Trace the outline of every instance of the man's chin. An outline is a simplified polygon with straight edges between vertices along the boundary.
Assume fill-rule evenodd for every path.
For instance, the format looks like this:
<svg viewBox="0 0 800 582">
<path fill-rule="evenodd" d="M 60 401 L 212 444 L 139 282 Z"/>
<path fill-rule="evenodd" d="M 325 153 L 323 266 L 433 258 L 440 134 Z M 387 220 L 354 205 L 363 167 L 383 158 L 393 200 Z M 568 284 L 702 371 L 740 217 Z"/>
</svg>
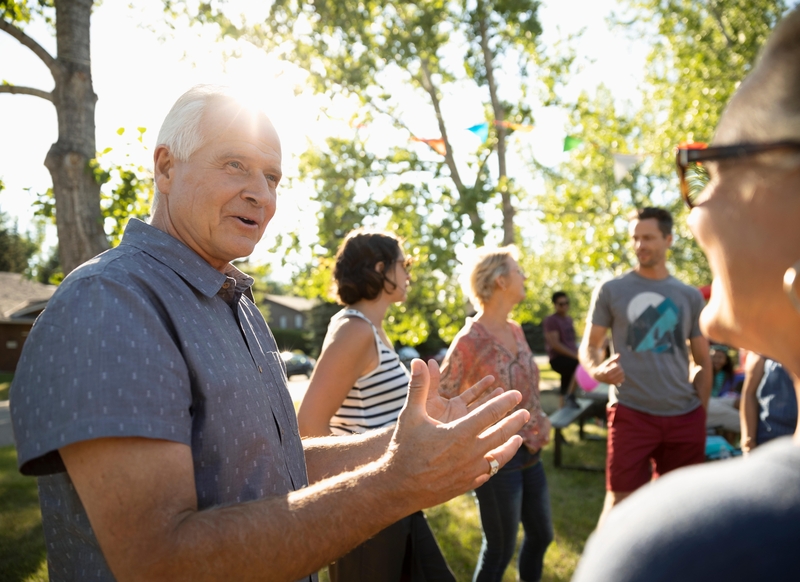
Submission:
<svg viewBox="0 0 800 582">
<path fill-rule="evenodd" d="M 719 298 L 715 298 L 712 291 L 712 296 L 708 303 L 701 312 L 699 322 L 702 334 L 711 341 L 734 347 L 740 347 L 738 326 L 728 303 Z"/>
</svg>

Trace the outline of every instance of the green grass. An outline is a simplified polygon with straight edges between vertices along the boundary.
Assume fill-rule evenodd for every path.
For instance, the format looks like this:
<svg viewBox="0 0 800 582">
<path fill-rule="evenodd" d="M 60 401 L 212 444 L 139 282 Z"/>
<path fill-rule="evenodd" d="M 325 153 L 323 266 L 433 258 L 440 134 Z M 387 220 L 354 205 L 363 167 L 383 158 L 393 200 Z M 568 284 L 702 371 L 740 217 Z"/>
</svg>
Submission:
<svg viewBox="0 0 800 582">
<path fill-rule="evenodd" d="M 583 550 L 585 542 L 595 525 L 601 510 L 604 496 L 604 474 L 553 468 L 553 447 L 552 442 L 543 452 L 542 457 L 548 480 L 555 534 L 555 539 L 546 553 L 543 580 L 549 582 L 570 580 Z M 31 582 L 48 580 L 45 550 L 35 479 L 21 476 L 16 469 L 16 453 L 13 447 L 0 448 L 0 582 Z M 471 580 L 481 544 L 479 515 L 471 494 L 465 494 L 425 512 L 445 556 L 459 582 Z M 579 440 L 577 427 L 573 425 L 563 433 L 570 444 L 562 448 L 564 464 L 583 464 L 601 466 L 605 459 L 605 441 Z M 503 582 L 513 582 L 517 579 L 516 556 L 505 573 Z M 587 424 L 586 433 L 605 437 L 605 430 Z M 327 573 L 322 571 L 320 581 L 327 582 Z M 518 543 L 522 537 L 521 528 Z"/>
<path fill-rule="evenodd" d="M 38 498 L 36 479 L 20 475 L 16 467 L 16 452 L 13 446 L 0 447 L 0 582 L 31 582 L 48 580 L 45 549 Z"/>
</svg>

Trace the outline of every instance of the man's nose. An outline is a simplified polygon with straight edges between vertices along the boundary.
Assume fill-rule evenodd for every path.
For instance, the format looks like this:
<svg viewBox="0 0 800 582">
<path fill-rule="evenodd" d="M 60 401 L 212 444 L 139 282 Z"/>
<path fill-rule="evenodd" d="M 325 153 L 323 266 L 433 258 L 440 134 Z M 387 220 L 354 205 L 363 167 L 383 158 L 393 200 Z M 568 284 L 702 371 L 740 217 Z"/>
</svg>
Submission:
<svg viewBox="0 0 800 582">
<path fill-rule="evenodd" d="M 258 206 L 263 206 L 269 203 L 273 200 L 274 196 L 272 189 L 267 177 L 259 173 L 248 183 L 243 195 L 245 199 Z"/>
</svg>

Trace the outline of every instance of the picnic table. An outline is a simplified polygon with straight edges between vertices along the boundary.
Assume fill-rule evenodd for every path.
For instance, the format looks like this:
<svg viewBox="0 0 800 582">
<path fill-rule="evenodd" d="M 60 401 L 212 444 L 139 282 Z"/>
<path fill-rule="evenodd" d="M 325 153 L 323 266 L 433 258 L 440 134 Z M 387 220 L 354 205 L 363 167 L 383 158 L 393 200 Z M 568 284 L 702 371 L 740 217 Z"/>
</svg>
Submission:
<svg viewBox="0 0 800 582">
<path fill-rule="evenodd" d="M 609 385 L 601 383 L 593 391 L 585 393 L 575 399 L 573 404 L 569 403 L 549 416 L 551 424 L 555 431 L 554 466 L 558 468 L 594 471 L 604 471 L 604 467 L 600 467 L 581 465 L 562 465 L 562 445 L 566 442 L 561 431 L 574 423 L 579 423 L 579 436 L 581 440 L 585 439 L 602 438 L 586 435 L 584 431 L 584 423 L 586 419 L 598 416 L 603 417 L 608 398 Z"/>
</svg>

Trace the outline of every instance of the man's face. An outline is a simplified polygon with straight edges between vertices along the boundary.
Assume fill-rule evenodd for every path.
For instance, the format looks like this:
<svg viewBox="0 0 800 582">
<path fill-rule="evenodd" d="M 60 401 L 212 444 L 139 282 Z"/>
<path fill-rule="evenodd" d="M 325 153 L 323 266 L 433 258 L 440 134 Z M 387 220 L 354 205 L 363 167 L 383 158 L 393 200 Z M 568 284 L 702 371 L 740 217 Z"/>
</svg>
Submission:
<svg viewBox="0 0 800 582">
<path fill-rule="evenodd" d="M 659 228 L 658 222 L 654 217 L 642 220 L 633 220 L 629 226 L 629 233 L 639 265 L 645 268 L 652 268 L 665 265 L 666 261 L 666 254 L 672 242 L 672 235 L 664 235 Z"/>
<path fill-rule="evenodd" d="M 281 177 L 281 145 L 275 129 L 263 114 L 249 112 L 232 103 L 224 103 L 208 109 L 202 121 L 204 144 L 186 161 L 178 160 L 167 152 L 156 150 L 156 183 L 163 198 L 156 210 L 153 223 L 185 243 L 215 268 L 222 271 L 231 260 L 251 255 L 276 209 L 277 187 Z"/>
<path fill-rule="evenodd" d="M 570 306 L 569 298 L 565 296 L 559 296 L 554 303 L 554 305 L 556 314 L 563 316 L 566 316 L 569 310 L 569 304 Z"/>
<path fill-rule="evenodd" d="M 786 166 L 792 155 L 783 153 L 730 161 L 709 162 L 705 165 L 711 179 L 688 217 L 689 226 L 706 255 L 714 276 L 710 301 L 702 313 L 700 323 L 705 335 L 725 344 L 745 347 L 775 356 L 776 334 L 784 333 L 798 318 L 782 288 L 784 271 L 800 258 L 800 229 L 797 222 L 800 211 L 800 166 Z M 754 141 L 740 129 L 741 108 L 724 116 L 718 129 L 715 146 Z M 767 137 L 757 140 L 765 142 L 781 136 Z"/>
</svg>

